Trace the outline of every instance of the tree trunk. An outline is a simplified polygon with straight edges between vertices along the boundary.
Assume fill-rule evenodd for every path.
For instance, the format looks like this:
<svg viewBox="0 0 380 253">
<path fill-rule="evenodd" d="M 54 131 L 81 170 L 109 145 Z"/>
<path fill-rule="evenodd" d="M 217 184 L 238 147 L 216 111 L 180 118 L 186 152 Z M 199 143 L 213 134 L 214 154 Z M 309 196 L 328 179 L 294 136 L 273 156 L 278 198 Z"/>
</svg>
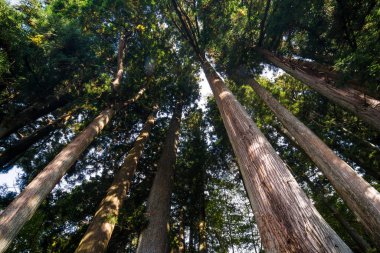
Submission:
<svg viewBox="0 0 380 253">
<path fill-rule="evenodd" d="M 374 240 L 380 242 L 380 193 L 361 177 L 346 163 L 341 159 L 321 140 L 308 128 L 294 116 L 284 107 L 268 92 L 258 84 L 255 80 L 251 79 L 249 83 L 254 90 L 276 116 L 294 138 L 299 145 L 324 174 L 329 180 L 332 185 L 348 206 L 358 217 L 368 232 L 373 236 Z"/>
<path fill-rule="evenodd" d="M 107 192 L 106 196 L 102 201 L 78 247 L 75 252 L 80 253 L 78 252 L 85 253 L 94 252 L 98 253 L 105 252 L 111 236 L 124 200 L 126 199 L 139 159 L 143 151 L 145 144 L 149 137 L 150 132 L 154 124 L 155 118 L 154 114 L 151 114 L 148 118 L 144 126 L 136 140 L 133 147 L 129 152 L 124 161 L 119 171 L 116 175 L 113 182 Z"/>
<path fill-rule="evenodd" d="M 311 75 L 304 71 L 296 65 L 289 62 L 285 59 L 279 57 L 267 50 L 259 48 L 255 49 L 260 53 L 269 61 L 278 67 L 284 70 L 310 87 L 336 104 L 350 111 L 367 123 L 378 130 L 380 130 L 380 101 L 365 95 L 360 92 L 350 88 L 339 88 L 332 85 L 323 80 L 323 78 L 319 78 Z"/>
<path fill-rule="evenodd" d="M 67 171 L 75 162 L 83 152 L 109 121 L 114 114 L 114 109 L 106 109 L 78 136 L 69 144 L 45 167 L 43 171 L 39 173 L 17 198 L 0 214 L 0 252 L 4 252 L 22 227 L 33 215 L 39 206 Z"/>
<path fill-rule="evenodd" d="M 14 132 L 18 129 L 51 112 L 58 108 L 63 106 L 69 102 L 71 98 L 67 93 L 66 95 L 56 96 L 52 96 L 48 97 L 45 101 L 39 102 L 36 103 L 17 114 L 10 117 L 5 118 L 0 124 L 0 139 L 8 136 Z"/>
<path fill-rule="evenodd" d="M 4 252 L 22 227 L 33 215 L 42 202 L 67 171 L 75 162 L 110 120 L 116 111 L 112 107 L 101 112 L 88 127 L 59 153 L 28 185 L 24 190 L 0 215 L 0 253 Z M 144 86 L 135 96 L 127 101 L 123 106 L 136 101 L 143 94 L 146 89 Z"/>
<path fill-rule="evenodd" d="M 29 136 L 25 137 L 20 140 L 14 145 L 9 148 L 0 154 L 0 167 L 1 167 L 12 161 L 13 162 L 22 154 L 38 141 L 44 138 L 49 135 L 52 131 L 56 129 L 61 125 L 63 121 L 66 121 L 68 116 L 70 115 L 66 114 L 55 121 L 50 123 L 43 127 L 37 130 Z M 0 171 L 1 172 L 6 168 L 1 168 Z"/>
<path fill-rule="evenodd" d="M 265 35 L 265 28 L 266 22 L 268 15 L 271 3 L 271 0 L 267 0 L 266 3 L 264 13 L 264 15 L 260 23 L 259 36 L 258 45 L 261 46 L 263 42 Z"/>
<path fill-rule="evenodd" d="M 115 78 L 111 85 L 113 92 L 119 92 L 120 88 L 121 81 L 123 76 L 124 68 L 123 62 L 125 53 L 124 53 L 126 46 L 127 34 L 126 36 L 125 32 L 121 32 L 119 41 L 118 46 L 117 66 L 117 71 L 115 75 Z"/>
<path fill-rule="evenodd" d="M 328 201 L 323 201 L 325 202 L 327 206 L 332 212 L 334 216 L 339 222 L 345 230 L 356 243 L 359 248 L 360 248 L 361 252 L 369 252 L 371 249 L 371 247 L 367 241 L 360 235 L 358 233 L 342 216 L 334 206 L 328 203 L 326 203 Z"/>
<path fill-rule="evenodd" d="M 205 208 L 206 208 L 205 202 L 204 185 L 204 176 L 206 175 L 202 175 L 202 187 L 200 199 L 200 211 L 199 209 L 200 215 L 198 223 L 199 241 L 198 253 L 206 253 L 207 251 L 207 243 L 206 224 L 206 212 Z M 202 173 L 205 174 L 205 172 Z"/>
<path fill-rule="evenodd" d="M 182 208 L 180 209 L 179 226 L 179 238 L 178 253 L 185 253 L 185 225 L 184 218 L 185 220 L 184 208 Z"/>
<path fill-rule="evenodd" d="M 319 195 L 319 198 L 324 204 L 332 213 L 337 220 L 342 226 L 349 235 L 361 250 L 361 252 L 369 252 L 371 249 L 371 247 L 367 241 L 361 236 L 358 233 L 345 219 L 337 209 L 331 204 L 329 202 L 323 194 L 320 188 L 307 177 L 303 177 L 303 178 L 307 184 L 316 195 Z"/>
<path fill-rule="evenodd" d="M 222 80 L 208 62 L 204 61 L 202 66 L 215 98 L 235 154 L 237 158 L 241 172 L 257 222 L 264 247 L 267 252 L 352 252 L 320 215 L 301 189 L 283 162 L 241 105 L 227 88 Z"/>
<path fill-rule="evenodd" d="M 137 249 L 137 253 L 166 253 L 168 245 L 168 232 L 169 224 L 168 224 L 170 208 L 170 200 L 174 170 L 176 158 L 177 144 L 179 136 L 180 125 L 182 112 L 183 103 L 177 103 L 173 116 L 170 123 L 162 154 L 158 163 L 157 170 L 147 203 L 147 216 L 149 223 L 147 227 L 142 232 L 140 236 L 139 244 Z"/>
</svg>

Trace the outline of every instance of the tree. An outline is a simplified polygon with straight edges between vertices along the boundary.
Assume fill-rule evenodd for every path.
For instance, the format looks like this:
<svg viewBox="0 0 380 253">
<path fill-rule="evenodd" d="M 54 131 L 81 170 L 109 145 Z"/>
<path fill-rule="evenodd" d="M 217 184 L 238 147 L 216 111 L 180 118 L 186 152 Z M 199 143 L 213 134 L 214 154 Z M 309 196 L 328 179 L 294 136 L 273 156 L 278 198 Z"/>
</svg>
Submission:
<svg viewBox="0 0 380 253">
<path fill-rule="evenodd" d="M 274 64 L 288 72 L 292 75 L 320 93 L 335 103 L 352 112 L 360 118 L 378 130 L 380 129 L 380 120 L 379 101 L 370 97 L 368 97 L 359 92 L 348 88 L 342 89 L 335 87 L 316 77 L 314 77 L 302 71 L 298 65 L 289 63 L 266 50 L 262 49 L 256 49 L 268 60 Z"/>
<path fill-rule="evenodd" d="M 165 141 L 163 150 L 157 166 L 157 170 L 149 196 L 147 203 L 147 209 L 146 214 L 149 224 L 142 232 L 140 236 L 137 252 L 141 253 L 156 252 L 166 252 L 168 248 L 168 223 L 170 207 L 170 200 L 176 156 L 176 152 L 179 134 L 183 105 L 183 101 L 177 101 Z"/>
<path fill-rule="evenodd" d="M 294 250 L 307 252 L 317 250 L 350 251 L 346 244 L 340 239 L 321 217 L 299 187 L 295 180 L 264 136 L 250 118 L 244 109 L 225 85 L 223 81 L 205 58 L 205 53 L 201 51 L 197 38 L 197 31 L 191 28 L 199 27 L 191 23 L 190 19 L 177 2 L 173 0 L 172 3 L 181 24 L 177 26 L 193 48 L 201 64 L 214 95 L 231 143 L 238 161 L 251 204 L 254 209 L 260 229 L 261 237 L 266 250 L 273 251 L 278 251 L 286 249 L 290 251 Z M 312 232 L 307 235 L 303 234 L 304 229 L 296 225 L 304 217 L 308 217 L 308 221 L 301 222 L 305 224 L 312 220 Z M 332 241 L 328 242 L 321 238 L 333 238 L 334 245 L 329 245 Z M 289 209 L 289 203 L 293 203 L 293 209 Z M 275 202 L 277 205 L 270 204 Z"/>
<path fill-rule="evenodd" d="M 106 196 L 102 201 L 91 223 L 77 249 L 76 252 L 105 252 L 106 249 L 119 215 L 119 211 L 124 200 L 127 196 L 128 191 L 137 166 L 138 161 L 143 151 L 144 145 L 148 138 L 151 130 L 154 124 L 155 118 L 154 114 L 150 114 L 144 126 L 136 140 L 133 148 L 128 153 L 119 171 L 115 176 L 114 180 L 107 192 Z"/>
</svg>

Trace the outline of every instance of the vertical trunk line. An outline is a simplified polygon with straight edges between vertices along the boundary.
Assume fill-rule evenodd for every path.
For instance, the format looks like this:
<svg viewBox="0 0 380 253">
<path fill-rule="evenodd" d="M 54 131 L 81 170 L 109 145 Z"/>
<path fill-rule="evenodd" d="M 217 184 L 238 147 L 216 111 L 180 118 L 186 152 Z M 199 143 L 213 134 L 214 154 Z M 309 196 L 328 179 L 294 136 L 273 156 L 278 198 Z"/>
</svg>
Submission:
<svg viewBox="0 0 380 253">
<path fill-rule="evenodd" d="M 96 252 L 98 253 L 105 252 L 112 234 L 115 224 L 117 223 L 117 219 L 124 200 L 126 199 L 132 180 L 136 170 L 139 159 L 141 157 L 145 144 L 149 137 L 151 129 L 152 129 L 155 121 L 154 112 L 147 119 L 139 135 L 136 140 L 132 149 L 128 153 L 124 160 L 111 185 L 108 189 L 106 195 L 102 201 L 78 247 L 75 252 L 78 253 L 85 253 Z"/>
<path fill-rule="evenodd" d="M 374 241 L 380 243 L 380 193 L 359 175 L 345 162 L 340 158 L 321 140 L 289 111 L 278 102 L 271 94 L 258 84 L 255 80 L 251 79 L 249 84 L 280 121 L 303 150 L 318 167 L 328 179 L 338 193 L 364 226 L 369 234 L 373 237 Z"/>
<path fill-rule="evenodd" d="M 148 226 L 142 232 L 140 236 L 139 244 L 137 249 L 137 253 L 166 253 L 166 249 L 168 248 L 168 234 L 169 224 L 168 224 L 170 209 L 170 199 L 172 188 L 174 169 L 176 158 L 177 144 L 179 137 L 181 119 L 183 104 L 182 102 L 177 102 L 169 127 L 162 154 L 158 163 L 157 170 L 147 202 L 147 210 L 146 214 L 149 221 Z"/>
<path fill-rule="evenodd" d="M 275 151 L 241 105 L 227 88 L 222 80 L 209 63 L 205 61 L 202 66 L 214 95 L 226 129 L 240 168 L 242 175 L 260 232 L 263 244 L 267 252 L 352 252 L 348 247 L 319 214 Z"/>
</svg>

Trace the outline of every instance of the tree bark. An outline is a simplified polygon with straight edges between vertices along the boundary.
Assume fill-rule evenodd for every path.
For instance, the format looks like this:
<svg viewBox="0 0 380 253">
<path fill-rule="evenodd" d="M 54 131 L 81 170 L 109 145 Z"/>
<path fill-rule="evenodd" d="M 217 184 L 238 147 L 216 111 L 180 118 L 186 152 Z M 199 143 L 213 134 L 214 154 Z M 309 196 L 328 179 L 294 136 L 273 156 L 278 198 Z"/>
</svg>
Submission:
<svg viewBox="0 0 380 253">
<path fill-rule="evenodd" d="M 54 158 L 28 185 L 24 190 L 0 215 L 0 253 L 4 252 L 25 223 L 31 218 L 39 206 L 46 197 L 67 171 L 75 162 L 110 120 L 116 111 L 112 108 L 108 108 L 101 112 L 99 116 L 95 118 L 93 122 L 83 131 Z M 144 86 L 135 96 L 121 106 L 125 106 L 135 101 L 140 98 L 146 89 Z M 120 105 L 116 107 L 121 107 Z"/>
<path fill-rule="evenodd" d="M 172 188 L 174 169 L 176 158 L 177 145 L 179 134 L 183 103 L 178 101 L 170 123 L 162 154 L 158 163 L 157 170 L 147 203 L 147 216 L 149 223 L 147 227 L 141 233 L 138 247 L 136 253 L 165 253 L 168 248 L 168 238 L 170 203 L 170 199 Z"/>
<path fill-rule="evenodd" d="M 113 182 L 109 188 L 105 197 L 102 201 L 78 247 L 75 252 L 86 253 L 92 252 L 97 253 L 105 252 L 111 236 L 124 200 L 125 200 L 135 173 L 139 159 L 143 151 L 145 144 L 149 137 L 150 132 L 153 127 L 155 120 L 155 113 L 150 115 L 144 125 L 144 126 L 136 140 L 133 147 L 129 152 L 124 161 L 119 171 L 116 175 Z"/>
<path fill-rule="evenodd" d="M 12 161 L 14 161 L 34 144 L 38 141 L 44 138 L 49 135 L 52 131 L 58 128 L 62 123 L 62 122 L 67 120 L 68 115 L 66 114 L 60 118 L 55 121 L 50 123 L 43 127 L 37 130 L 29 136 L 25 137 L 20 140 L 14 145 L 9 148 L 0 154 L 0 167 L 1 167 Z M 0 171 L 1 172 L 6 168 L 1 168 Z"/>
<path fill-rule="evenodd" d="M 89 145 L 105 126 L 107 124 L 114 114 L 114 109 L 106 109 L 78 136 L 69 144 L 45 167 L 43 171 L 39 173 L 17 198 L 0 214 L 0 252 L 4 252 L 22 227 L 33 215 L 39 206 L 67 171 L 75 162 Z"/>
<path fill-rule="evenodd" d="M 320 215 L 300 187 L 283 162 L 241 105 L 227 88 L 222 80 L 208 62 L 204 60 L 202 67 L 213 92 L 233 149 L 238 161 L 240 169 L 257 222 L 264 247 L 267 252 L 352 252 L 348 247 L 332 229 Z"/>
<path fill-rule="evenodd" d="M 27 108 L 16 115 L 13 115 L 4 119 L 0 124 L 0 138 L 4 138 L 8 136 L 14 132 L 18 129 L 49 113 L 60 107 L 64 106 L 66 104 L 70 101 L 71 97 L 69 94 L 58 96 L 51 96 L 42 102 L 38 102 Z"/>
<path fill-rule="evenodd" d="M 258 84 L 255 80 L 251 79 L 249 83 L 254 90 L 258 95 L 271 110 L 294 138 L 298 144 L 329 180 L 332 185 L 348 206 L 357 216 L 366 229 L 369 234 L 371 234 L 375 241 L 380 242 L 380 193 L 361 177 L 346 163 L 341 159 L 321 140 L 308 128 L 294 116 L 284 107 L 267 91 Z"/>
<path fill-rule="evenodd" d="M 292 64 L 286 60 L 275 55 L 269 51 L 261 48 L 256 48 L 256 50 L 264 56 L 267 60 L 290 74 L 333 102 L 334 103 L 352 112 L 358 117 L 376 129 L 380 131 L 380 101 L 365 95 L 359 91 L 349 88 L 338 88 L 328 83 L 322 78 L 315 77 L 302 70 L 299 66 Z"/>
</svg>

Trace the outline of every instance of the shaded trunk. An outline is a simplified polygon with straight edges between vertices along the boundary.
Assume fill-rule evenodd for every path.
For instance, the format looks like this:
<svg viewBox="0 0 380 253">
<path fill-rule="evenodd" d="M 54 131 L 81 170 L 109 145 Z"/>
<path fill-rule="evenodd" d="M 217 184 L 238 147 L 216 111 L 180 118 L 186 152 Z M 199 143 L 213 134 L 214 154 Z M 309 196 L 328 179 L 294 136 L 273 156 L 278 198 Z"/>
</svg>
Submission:
<svg viewBox="0 0 380 253">
<path fill-rule="evenodd" d="M 4 151 L 0 155 L 0 167 L 5 165 L 10 162 L 13 162 L 18 159 L 20 155 L 21 155 L 27 150 L 34 144 L 49 135 L 53 131 L 57 129 L 62 123 L 68 119 L 69 115 L 65 115 L 55 121 L 50 123 L 43 127 L 37 130 L 29 136 L 25 137 L 20 140 L 14 145 Z M 4 168 L 0 168 L 0 172 L 2 172 Z"/>
<path fill-rule="evenodd" d="M 202 189 L 200 199 L 200 211 L 199 209 L 200 215 L 198 223 L 199 243 L 198 252 L 201 253 L 206 253 L 207 251 L 207 243 L 206 224 L 206 212 L 205 208 L 206 208 L 205 202 L 204 185 L 204 180 L 203 178 Z M 202 178 L 204 177 L 203 175 Z"/>
<path fill-rule="evenodd" d="M 367 123 L 378 130 L 380 130 L 380 101 L 365 95 L 359 91 L 349 88 L 339 88 L 327 83 L 324 79 L 313 76 L 304 71 L 298 66 L 289 62 L 285 59 L 277 56 L 267 50 L 259 48 L 255 49 L 264 56 L 267 60 L 290 74 L 310 87 L 336 104 L 350 111 Z"/>
<path fill-rule="evenodd" d="M 329 180 L 332 185 L 348 206 L 357 216 L 366 229 L 372 236 L 374 240 L 380 242 L 380 193 L 361 177 L 346 163 L 341 159 L 321 140 L 308 128 L 294 116 L 284 107 L 267 91 L 258 84 L 255 80 L 251 79 L 249 83 L 254 90 L 258 95 L 271 110 L 294 138 L 298 144 Z"/>
<path fill-rule="evenodd" d="M 222 80 L 208 62 L 204 60 L 202 67 L 213 92 L 226 129 L 235 154 L 237 158 L 243 179 L 248 192 L 249 199 L 254 211 L 263 244 L 266 251 L 271 252 L 352 252 L 320 215 L 300 187 L 283 162 L 241 105 L 227 88 Z"/>
<path fill-rule="evenodd" d="M 144 126 L 136 140 L 133 147 L 129 152 L 115 177 L 113 182 L 109 188 L 105 197 L 102 201 L 78 247 L 75 252 L 96 252 L 98 253 L 105 252 L 111 236 L 124 200 L 126 199 L 139 159 L 143 151 L 145 143 L 148 139 L 151 130 L 154 124 L 155 118 L 154 113 L 149 116 Z"/>
<path fill-rule="evenodd" d="M 362 252 L 369 252 L 371 249 L 371 247 L 367 241 L 360 235 L 358 233 L 344 218 L 332 204 L 326 203 L 328 201 L 324 201 L 329 209 L 331 210 L 334 216 L 339 222 L 345 230 L 356 243 L 359 248 Z"/>
<path fill-rule="evenodd" d="M 360 248 L 361 252 L 369 252 L 371 249 L 371 247 L 367 241 L 361 236 L 358 233 L 346 220 L 336 208 L 326 200 L 326 197 L 322 194 L 321 189 L 317 189 L 320 187 L 318 187 L 312 182 L 311 182 L 309 178 L 303 178 L 306 182 L 308 186 L 312 189 L 315 194 L 319 195 L 320 198 L 326 207 L 331 211 L 334 216 L 353 240 L 353 242 L 354 240 L 359 248 Z"/>
<path fill-rule="evenodd" d="M 162 154 L 158 163 L 157 170 L 147 203 L 147 216 L 149 223 L 147 227 L 142 232 L 140 236 L 139 244 L 137 249 L 137 253 L 166 253 L 168 246 L 168 234 L 169 224 L 168 224 L 170 208 L 170 200 L 174 170 L 176 158 L 177 144 L 179 136 L 180 125 L 182 112 L 183 103 L 177 103 L 175 110 L 170 123 Z"/>
<path fill-rule="evenodd" d="M 50 96 L 43 101 L 36 103 L 17 114 L 3 119 L 0 125 L 0 139 L 8 136 L 20 128 L 53 111 L 67 104 L 71 100 L 71 95 L 66 94 L 59 96 Z"/>
<path fill-rule="evenodd" d="M 184 208 L 181 208 L 180 213 L 180 215 L 179 220 L 180 218 L 179 225 L 179 240 L 178 253 L 185 253 L 185 233 L 184 216 Z"/>
<path fill-rule="evenodd" d="M 98 117 L 69 144 L 34 178 L 23 191 L 0 215 L 0 253 L 4 252 L 25 223 L 31 218 L 39 206 L 67 171 L 76 161 L 93 140 L 97 136 L 110 120 L 116 111 L 111 108 L 103 110 Z M 125 103 L 126 106 L 130 102 L 134 102 L 142 95 L 145 90 L 145 86 L 132 98 Z"/>
<path fill-rule="evenodd" d="M 264 15 L 261 22 L 260 23 L 260 30 L 258 44 L 260 46 L 262 45 L 265 35 L 265 26 L 269 11 L 271 3 L 271 0 L 267 0 L 266 3 L 265 9 L 264 11 Z"/>
</svg>

